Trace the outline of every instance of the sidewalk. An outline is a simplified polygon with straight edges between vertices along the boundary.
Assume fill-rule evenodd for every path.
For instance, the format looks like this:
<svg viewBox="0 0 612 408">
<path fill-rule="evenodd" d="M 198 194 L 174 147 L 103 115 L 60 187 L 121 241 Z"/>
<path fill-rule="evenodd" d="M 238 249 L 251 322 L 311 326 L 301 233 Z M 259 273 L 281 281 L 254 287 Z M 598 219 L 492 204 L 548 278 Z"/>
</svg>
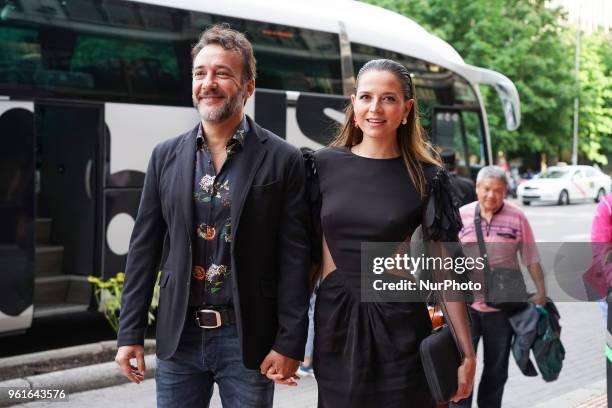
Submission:
<svg viewBox="0 0 612 408">
<path fill-rule="evenodd" d="M 145 381 L 139 385 L 125 384 L 113 387 L 93 390 L 70 395 L 69 401 L 61 407 L 74 408 L 86 406 L 90 408 L 108 408 L 111 404 L 114 408 L 155 407 L 155 381 L 151 379 Z M 532 406 L 528 405 L 522 407 L 537 408 L 602 408 L 607 406 L 605 401 L 605 380 L 599 384 L 595 384 L 593 389 L 583 388 L 561 395 L 553 400 Z M 316 382 L 311 376 L 300 380 L 300 385 L 296 388 L 277 386 L 274 401 L 274 408 L 316 408 L 317 400 Z M 52 408 L 57 407 L 56 403 L 32 402 L 19 406 L 25 408 Z M 210 404 L 210 408 L 222 408 L 217 389 Z M 520 399 L 521 395 L 512 394 L 518 390 L 507 390 L 506 395 L 514 395 Z M 603 387 L 604 394 L 600 394 Z M 504 407 L 509 406 L 504 403 Z"/>
<path fill-rule="evenodd" d="M 113 360 L 116 350 L 116 341 L 105 341 L 96 343 L 5 358 L 0 359 L 0 378 L 5 378 L 11 374 L 20 373 L 14 377 L 0 382 L 0 407 L 10 405 L 13 401 L 7 396 L 7 389 L 29 389 L 44 388 L 55 389 L 60 388 L 70 395 L 80 392 L 105 387 L 109 387 L 124 383 L 125 381 Z M 154 376 L 155 366 L 155 356 L 151 354 L 146 356 L 146 364 L 150 370 L 149 375 Z M 155 342 L 151 340 L 145 340 L 145 352 L 153 354 L 155 347 Z M 79 363 L 84 364 L 75 368 L 65 368 L 74 366 Z M 91 363 L 103 361 L 105 363 L 93 364 Z"/>
<path fill-rule="evenodd" d="M 591 387 L 585 387 L 569 392 L 547 402 L 536 405 L 534 408 L 555 408 L 564 407 L 587 408 L 607 408 L 606 380 L 603 380 L 598 383 L 593 384 Z"/>
<path fill-rule="evenodd" d="M 603 351 L 605 332 L 598 305 L 593 303 L 558 303 L 558 307 L 562 317 L 561 322 L 563 326 L 562 337 L 566 351 L 564 367 L 558 380 L 548 384 L 539 377 L 528 378 L 522 375 L 512 359 L 510 363 L 509 379 L 505 390 L 503 408 L 597 408 L 607 406 L 601 396 L 606 393 L 605 366 Z M 0 387 L 13 386 L 37 387 L 61 384 L 69 394 L 69 401 L 61 407 L 89 407 L 93 408 L 124 407 L 155 407 L 154 356 L 150 354 L 147 358 L 147 380 L 139 385 L 126 383 L 115 363 L 111 362 L 50 373 L 13 380 L 9 383 L 0 383 Z M 307 408 L 316 407 L 317 396 L 316 383 L 312 376 L 301 379 L 298 388 L 277 387 L 274 406 L 278 408 Z M 58 407 L 52 402 L 33 402 L 20 405 L 24 407 Z M 64 353 L 56 350 L 37 354 L 36 358 L 48 358 Z M 33 356 L 12 357 L 12 363 L 31 361 Z M 217 392 L 211 404 L 211 408 L 220 408 L 221 404 Z M 477 376 L 479 378 L 483 361 L 479 361 Z M 6 366 L 6 359 L 1 359 L 0 370 Z"/>
</svg>

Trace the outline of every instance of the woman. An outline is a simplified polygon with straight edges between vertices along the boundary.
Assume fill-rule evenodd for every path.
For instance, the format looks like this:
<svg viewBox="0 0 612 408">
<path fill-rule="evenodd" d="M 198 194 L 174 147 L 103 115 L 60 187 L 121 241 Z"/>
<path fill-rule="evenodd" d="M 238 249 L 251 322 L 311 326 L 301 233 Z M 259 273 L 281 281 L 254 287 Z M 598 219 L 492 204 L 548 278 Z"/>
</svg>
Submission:
<svg viewBox="0 0 612 408">
<path fill-rule="evenodd" d="M 357 76 L 356 94 L 352 95 L 342 130 L 330 147 L 318 151 L 308 160 L 310 172 L 310 195 L 313 202 L 315 227 L 320 248 L 321 280 L 315 308 L 315 334 L 314 367 L 318 385 L 319 407 L 419 407 L 432 407 L 433 403 L 419 357 L 419 344 L 431 332 L 431 324 L 425 305 L 421 303 L 360 303 L 360 248 L 362 242 L 403 242 L 409 239 L 416 228 L 423 224 L 425 237 L 431 240 L 456 241 L 460 223 L 457 212 L 448 196 L 448 177 L 425 140 L 417 112 L 414 88 L 410 75 L 404 66 L 391 60 L 372 60 L 364 65 Z M 464 398 L 470 394 L 475 370 L 475 359 L 471 341 L 464 302 L 449 302 L 446 307 L 449 318 L 453 321 L 458 342 L 464 358 L 458 373 L 459 388 L 453 400 Z M 423 219 L 424 209 L 429 202 L 437 207 L 429 219 Z"/>
<path fill-rule="evenodd" d="M 592 223 L 591 237 L 593 256 L 593 265 L 586 274 L 585 279 L 599 294 L 603 299 L 599 302 L 604 313 L 604 317 L 607 322 L 608 339 L 612 339 L 612 316 L 609 311 L 609 300 L 612 297 L 606 295 L 612 287 L 612 193 L 602 197 L 597 206 L 595 216 Z M 608 340 L 605 345 L 606 355 L 607 385 L 607 392 L 608 406 L 612 406 L 612 341 Z"/>
</svg>

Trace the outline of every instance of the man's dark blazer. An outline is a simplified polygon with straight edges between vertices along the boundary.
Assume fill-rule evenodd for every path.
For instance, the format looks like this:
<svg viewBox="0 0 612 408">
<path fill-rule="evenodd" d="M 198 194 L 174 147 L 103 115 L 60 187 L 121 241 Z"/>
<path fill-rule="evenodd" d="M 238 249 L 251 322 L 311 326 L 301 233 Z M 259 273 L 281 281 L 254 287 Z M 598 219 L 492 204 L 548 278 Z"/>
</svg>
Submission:
<svg viewBox="0 0 612 408">
<path fill-rule="evenodd" d="M 231 193 L 231 217 L 233 229 L 231 249 L 232 257 L 233 300 L 244 363 L 247 368 L 256 369 L 271 349 L 296 360 L 303 359 L 308 325 L 308 275 L 310 246 L 308 230 L 309 214 L 305 197 L 305 174 L 302 156 L 299 150 L 247 118 L 250 130 L 245 139 L 243 149 L 235 159 L 236 180 Z M 185 320 L 187 316 L 191 278 L 193 241 L 195 237 L 195 224 L 193 220 L 193 191 L 197 126 L 193 130 L 155 146 L 146 174 L 140 205 L 130 243 L 121 309 L 118 346 L 143 344 L 150 301 L 158 270 L 161 270 L 156 339 L 157 357 L 168 360 L 175 353 Z"/>
</svg>

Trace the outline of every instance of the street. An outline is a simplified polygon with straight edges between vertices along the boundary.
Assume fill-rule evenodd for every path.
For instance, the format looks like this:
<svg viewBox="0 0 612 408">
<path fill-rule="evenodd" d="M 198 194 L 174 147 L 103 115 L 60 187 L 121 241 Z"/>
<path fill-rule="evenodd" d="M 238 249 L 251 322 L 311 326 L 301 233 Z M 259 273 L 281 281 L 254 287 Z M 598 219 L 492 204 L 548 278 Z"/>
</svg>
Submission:
<svg viewBox="0 0 612 408">
<path fill-rule="evenodd" d="M 562 340 L 566 350 L 566 355 L 562 372 L 558 380 L 548 384 L 539 377 L 523 377 L 511 357 L 509 377 L 505 390 L 503 406 L 509 408 L 539 407 L 553 399 L 555 408 L 574 407 L 577 401 L 571 397 L 581 390 L 582 401 L 599 394 L 605 393 L 605 366 L 604 355 L 605 325 L 598 305 L 594 303 L 560 302 L 557 306 L 561 314 Z M 529 219 L 538 241 L 562 242 L 569 241 L 589 241 L 591 221 L 596 207 L 594 203 L 581 203 L 563 207 L 544 205 L 535 205 L 523 207 Z M 128 384 L 70 395 L 70 401 L 64 407 L 78 407 L 87 406 L 93 408 L 120 407 L 148 407 L 155 406 L 155 387 L 154 380 L 150 379 L 139 385 Z M 275 407 L 307 408 L 316 406 L 316 384 L 312 376 L 300 380 L 298 388 L 278 387 L 275 396 Z M 23 407 L 54 407 L 53 403 L 27 403 Z M 217 392 L 210 407 L 222 407 Z M 476 381 L 478 381 L 482 367 L 482 359 L 480 357 Z"/>
</svg>

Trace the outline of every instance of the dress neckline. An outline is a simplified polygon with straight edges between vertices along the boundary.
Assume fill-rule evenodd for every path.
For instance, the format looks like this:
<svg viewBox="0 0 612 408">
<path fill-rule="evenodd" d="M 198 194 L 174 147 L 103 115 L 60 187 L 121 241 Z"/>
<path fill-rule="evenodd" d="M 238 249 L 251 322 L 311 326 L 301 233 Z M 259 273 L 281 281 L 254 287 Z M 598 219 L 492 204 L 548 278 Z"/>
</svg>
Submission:
<svg viewBox="0 0 612 408">
<path fill-rule="evenodd" d="M 346 146 L 344 146 L 340 148 L 351 156 L 361 159 L 373 161 L 384 162 L 392 161 L 396 161 L 402 159 L 401 155 L 396 157 L 388 158 L 373 158 L 362 156 L 356 154 L 351 151 L 350 147 Z"/>
</svg>

